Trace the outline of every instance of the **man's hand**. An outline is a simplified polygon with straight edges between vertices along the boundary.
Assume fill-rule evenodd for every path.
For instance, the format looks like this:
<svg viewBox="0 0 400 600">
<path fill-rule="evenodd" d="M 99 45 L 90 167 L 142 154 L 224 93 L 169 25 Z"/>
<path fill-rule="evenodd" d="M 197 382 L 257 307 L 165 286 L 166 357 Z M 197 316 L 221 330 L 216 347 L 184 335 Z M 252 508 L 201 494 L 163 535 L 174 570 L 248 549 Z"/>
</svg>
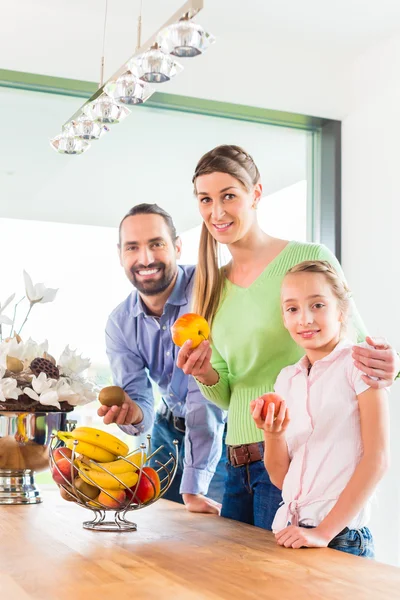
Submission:
<svg viewBox="0 0 400 600">
<path fill-rule="evenodd" d="M 189 512 L 204 513 L 220 515 L 221 509 L 221 504 L 215 501 L 200 494 L 186 494 L 182 494 L 183 501 L 186 507 Z"/>
<path fill-rule="evenodd" d="M 312 529 L 290 525 L 274 535 L 278 544 L 287 548 L 316 547 L 327 547 L 331 540 L 317 528 L 310 528 Z"/>
<path fill-rule="evenodd" d="M 353 358 L 355 366 L 364 373 L 361 378 L 372 388 L 378 389 L 391 386 L 400 369 L 400 358 L 389 344 L 383 338 L 373 338 L 367 337 L 366 342 L 374 348 L 365 348 L 358 346 L 353 346 Z M 371 376 L 377 378 L 372 380 Z"/>
<path fill-rule="evenodd" d="M 97 412 L 98 416 L 102 417 L 104 424 L 109 425 L 107 424 L 115 423 L 119 425 L 133 425 L 142 421 L 143 419 L 143 413 L 140 407 L 133 401 L 129 397 L 125 391 L 125 400 L 121 406 L 114 405 L 110 407 L 102 405 Z"/>
</svg>

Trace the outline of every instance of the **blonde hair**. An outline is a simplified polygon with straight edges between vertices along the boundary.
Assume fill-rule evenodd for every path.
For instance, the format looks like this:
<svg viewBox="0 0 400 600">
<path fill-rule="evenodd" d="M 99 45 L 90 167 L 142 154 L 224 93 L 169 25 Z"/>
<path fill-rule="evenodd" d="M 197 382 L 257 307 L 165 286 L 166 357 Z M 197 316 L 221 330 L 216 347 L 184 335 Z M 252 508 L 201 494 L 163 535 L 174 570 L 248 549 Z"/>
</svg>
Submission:
<svg viewBox="0 0 400 600">
<path fill-rule="evenodd" d="M 211 326 L 222 298 L 225 276 L 219 266 L 218 243 L 211 234 L 203 222 L 201 233 L 197 266 L 193 291 L 192 310 L 206 319 Z M 241 183 L 245 189 L 249 191 L 259 182 L 260 174 L 251 156 L 238 146 L 232 145 L 221 145 L 206 153 L 198 162 L 192 181 L 196 192 L 196 180 L 199 176 L 218 172 L 230 174 Z"/>
<path fill-rule="evenodd" d="M 351 293 L 345 282 L 341 279 L 329 262 L 320 260 L 314 261 L 304 261 L 294 266 L 287 271 L 286 275 L 305 272 L 318 273 L 323 274 L 338 302 L 338 307 L 344 318 L 343 326 L 344 326 L 349 314 Z"/>
</svg>

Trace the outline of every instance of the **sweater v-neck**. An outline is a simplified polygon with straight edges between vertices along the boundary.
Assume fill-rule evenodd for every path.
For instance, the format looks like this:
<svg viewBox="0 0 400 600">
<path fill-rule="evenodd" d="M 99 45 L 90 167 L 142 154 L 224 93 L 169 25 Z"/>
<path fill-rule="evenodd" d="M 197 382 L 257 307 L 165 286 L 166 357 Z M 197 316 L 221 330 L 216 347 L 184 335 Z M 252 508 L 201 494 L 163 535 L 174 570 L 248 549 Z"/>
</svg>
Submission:
<svg viewBox="0 0 400 600">
<path fill-rule="evenodd" d="M 256 277 L 252 283 L 245 287 L 234 283 L 226 277 L 227 284 L 238 290 L 246 291 L 249 290 L 263 279 L 263 277 L 267 275 L 271 269 L 277 265 L 281 260 L 283 256 L 286 252 L 295 242 L 290 240 L 284 247 L 266 266 L 260 274 Z"/>
</svg>

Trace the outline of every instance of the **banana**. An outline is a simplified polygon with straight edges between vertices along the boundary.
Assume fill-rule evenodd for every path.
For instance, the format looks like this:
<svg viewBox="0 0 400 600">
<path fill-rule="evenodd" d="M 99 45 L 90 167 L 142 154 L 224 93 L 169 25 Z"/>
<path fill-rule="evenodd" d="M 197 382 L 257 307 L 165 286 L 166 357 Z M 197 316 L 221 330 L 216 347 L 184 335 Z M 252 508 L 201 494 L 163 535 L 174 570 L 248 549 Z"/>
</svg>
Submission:
<svg viewBox="0 0 400 600">
<path fill-rule="evenodd" d="M 130 450 L 127 445 L 116 437 L 99 429 L 95 429 L 92 427 L 78 427 L 68 434 L 60 430 L 57 435 L 61 439 L 61 435 L 67 438 L 95 446 L 104 450 L 110 455 L 109 458 L 104 458 L 101 462 L 110 462 L 115 459 L 116 456 L 126 456 Z M 88 457 L 98 460 L 88 454 L 87 454 Z M 83 450 L 81 454 L 85 454 Z"/>
<path fill-rule="evenodd" d="M 118 438 L 104 431 L 89 427 L 79 427 L 72 431 L 72 436 L 79 441 L 85 442 L 99 447 L 116 456 L 125 456 L 128 454 L 129 450 L 128 446 Z"/>
<path fill-rule="evenodd" d="M 142 452 L 135 452 L 135 453 L 119 459 L 112 462 L 102 462 L 101 466 L 90 460 L 88 461 L 83 460 L 83 462 L 87 464 L 88 467 L 94 470 L 101 472 L 105 472 L 104 468 L 116 475 L 127 472 L 132 471 L 136 471 L 142 467 L 145 463 L 147 459 L 146 454 L 147 453 L 143 453 L 143 461 L 142 458 Z"/>
<path fill-rule="evenodd" d="M 74 443 L 75 437 L 73 433 L 61 431 L 57 433 L 57 437 L 64 442 L 67 447 L 72 450 L 75 449 L 76 453 L 82 454 L 87 457 L 98 462 L 103 462 L 107 463 L 112 461 L 116 458 L 114 454 L 92 443 L 82 441 L 78 441 L 76 445 Z"/>
<path fill-rule="evenodd" d="M 96 470 L 88 467 L 83 461 L 77 460 L 75 463 L 79 470 L 79 477 L 84 481 L 90 485 L 105 489 L 122 489 L 129 488 L 136 484 L 138 477 L 138 473 L 131 471 L 127 471 L 114 475 Z"/>
</svg>

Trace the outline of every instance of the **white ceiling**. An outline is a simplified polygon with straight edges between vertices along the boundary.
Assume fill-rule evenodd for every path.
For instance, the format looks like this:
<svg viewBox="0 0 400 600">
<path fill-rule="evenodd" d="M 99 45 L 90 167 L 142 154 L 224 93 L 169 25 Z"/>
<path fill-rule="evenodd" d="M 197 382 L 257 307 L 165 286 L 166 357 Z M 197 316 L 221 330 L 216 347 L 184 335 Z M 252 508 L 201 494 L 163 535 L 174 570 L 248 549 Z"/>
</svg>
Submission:
<svg viewBox="0 0 400 600">
<path fill-rule="evenodd" d="M 261 162 L 266 192 L 270 193 L 304 179 L 305 161 L 300 140 L 281 129 L 267 128 L 261 146 L 252 137 L 255 125 L 241 123 L 236 130 L 231 121 L 216 120 L 215 132 L 193 144 L 193 131 L 181 124 L 178 138 L 173 129 L 179 116 L 168 112 L 168 130 L 174 141 L 181 140 L 182 155 L 175 157 L 168 151 L 168 137 L 164 131 L 143 132 L 140 128 L 142 115 L 149 114 L 157 123 L 158 113 L 145 108 L 133 109 L 133 114 L 82 157 L 63 157 L 52 152 L 47 142 L 82 103 L 82 99 L 39 94 L 32 95 L 0 88 L 0 113 L 4 115 L 0 140 L 0 216 L 110 225 L 117 224 L 122 214 L 136 201 L 158 201 L 176 215 L 178 206 L 178 228 L 183 229 L 197 224 L 198 217 L 192 201 L 190 179 L 194 164 L 201 154 L 217 143 L 243 143 Z M 160 91 L 335 118 L 345 115 L 351 81 L 349 66 L 357 57 L 375 45 L 400 32 L 400 0 L 205 0 L 205 8 L 196 19 L 217 37 L 217 42 L 205 55 L 184 62 L 185 70 L 177 79 L 161 86 Z M 105 0 L 19 0 L 2 4 L 0 23 L 0 68 L 91 81 L 98 81 L 102 39 Z M 108 22 L 106 42 L 106 77 L 110 76 L 133 52 L 136 41 L 136 21 L 140 0 L 108 0 Z M 143 0 L 143 40 L 150 36 L 183 4 L 184 0 Z M 191 143 L 186 148 L 185 137 L 189 135 Z"/>
<path fill-rule="evenodd" d="M 349 59 L 376 43 L 400 31 L 400 0 L 284 0 L 204 0 L 205 7 L 196 19 L 216 35 L 220 49 L 227 58 L 239 48 L 241 52 L 260 51 L 258 57 L 262 65 L 262 45 L 272 40 L 278 41 L 283 45 L 307 47 L 319 53 Z M 102 40 L 105 0 L 20 0 L 13 2 L 3 2 L 0 24 L 0 68 L 93 81 L 98 79 Z M 106 58 L 108 74 L 114 72 L 132 53 L 136 40 L 136 21 L 140 0 L 108 0 L 108 22 L 106 44 Z M 143 39 L 147 38 L 183 4 L 185 0 L 143 0 Z"/>
</svg>

